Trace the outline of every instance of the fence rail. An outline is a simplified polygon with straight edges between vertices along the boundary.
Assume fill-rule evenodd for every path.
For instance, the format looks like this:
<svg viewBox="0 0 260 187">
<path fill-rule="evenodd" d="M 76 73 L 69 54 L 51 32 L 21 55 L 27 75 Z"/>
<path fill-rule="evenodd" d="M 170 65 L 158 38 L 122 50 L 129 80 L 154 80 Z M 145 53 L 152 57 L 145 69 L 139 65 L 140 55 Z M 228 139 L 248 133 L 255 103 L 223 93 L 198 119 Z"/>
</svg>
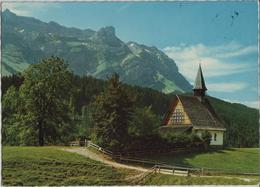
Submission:
<svg viewBox="0 0 260 187">
<path fill-rule="evenodd" d="M 67 144 L 70 146 L 82 146 L 87 144 L 87 141 L 72 141 Z"/>
<path fill-rule="evenodd" d="M 228 169 L 208 168 L 197 168 L 189 166 L 177 164 L 173 165 L 169 165 L 165 163 L 159 161 L 133 157 L 127 157 L 121 154 L 116 154 L 95 144 L 90 141 L 87 141 L 87 145 L 110 157 L 115 160 L 119 161 L 130 162 L 141 164 L 145 164 L 152 165 L 154 166 L 148 171 L 152 171 L 156 173 L 158 170 L 160 173 L 160 170 L 165 169 L 172 172 L 174 175 L 174 171 L 187 171 L 188 175 L 192 174 L 197 175 L 221 175 L 225 174 L 234 175 L 249 175 L 258 176 L 260 175 L 259 171 L 250 171 L 234 169 Z"/>
<path fill-rule="evenodd" d="M 90 141 L 88 141 L 87 144 L 89 146 L 107 155 L 113 157 L 114 154 L 110 151 L 103 148 L 95 144 L 94 144 Z"/>
<path fill-rule="evenodd" d="M 154 166 L 148 170 L 140 175 L 133 179 L 131 179 L 131 184 L 135 185 L 142 184 L 145 182 L 145 181 L 151 174 L 156 173 L 156 168 L 157 170 L 156 166 Z"/>
<path fill-rule="evenodd" d="M 177 147 L 173 149 L 172 148 L 160 150 L 160 149 L 153 150 L 147 151 L 138 150 L 134 151 L 129 151 L 121 153 L 116 153 L 114 154 L 119 154 L 129 156 L 135 155 L 133 156 L 139 155 L 156 154 L 161 153 L 159 154 L 168 153 L 181 153 L 185 152 L 198 151 L 202 149 L 203 148 L 181 148 Z"/>
</svg>

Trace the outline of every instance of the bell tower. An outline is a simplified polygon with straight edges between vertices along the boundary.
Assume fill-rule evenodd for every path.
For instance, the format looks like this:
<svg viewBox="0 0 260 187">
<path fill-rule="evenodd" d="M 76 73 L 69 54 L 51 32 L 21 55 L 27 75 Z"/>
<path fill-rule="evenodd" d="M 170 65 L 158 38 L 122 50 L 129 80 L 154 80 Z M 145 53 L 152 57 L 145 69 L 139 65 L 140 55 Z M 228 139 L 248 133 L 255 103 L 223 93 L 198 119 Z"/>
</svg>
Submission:
<svg viewBox="0 0 260 187">
<path fill-rule="evenodd" d="M 202 72 L 201 65 L 199 65 L 199 67 L 196 78 L 194 84 L 193 90 L 194 96 L 198 97 L 198 99 L 200 99 L 201 102 L 202 100 L 205 95 L 206 90 L 207 90 L 204 79 Z"/>
</svg>

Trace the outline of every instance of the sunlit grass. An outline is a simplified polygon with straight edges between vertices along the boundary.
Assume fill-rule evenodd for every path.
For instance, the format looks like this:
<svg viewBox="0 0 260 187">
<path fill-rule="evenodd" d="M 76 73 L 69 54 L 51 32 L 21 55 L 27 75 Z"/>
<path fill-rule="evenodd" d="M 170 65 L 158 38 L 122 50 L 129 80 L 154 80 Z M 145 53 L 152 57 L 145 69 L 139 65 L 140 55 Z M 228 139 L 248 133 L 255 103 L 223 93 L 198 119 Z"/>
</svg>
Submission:
<svg viewBox="0 0 260 187">
<path fill-rule="evenodd" d="M 112 185 L 121 184 L 121 182 L 129 172 L 125 170 L 119 170 L 99 162 L 97 162 L 77 154 L 63 151 L 56 147 L 3 147 L 3 184 L 6 185 Z"/>
<path fill-rule="evenodd" d="M 226 178 L 222 176 L 223 177 L 184 177 L 168 175 L 158 174 L 154 174 L 146 181 L 146 185 L 199 185 L 197 184 L 204 185 L 243 185 L 258 184 L 260 181 L 260 179 L 256 177 L 249 179 L 254 179 L 252 180 L 243 180 L 241 176 L 241 178 L 233 177 Z"/>
<path fill-rule="evenodd" d="M 140 172 L 124 169 L 120 169 L 95 161 L 74 153 L 67 152 L 62 150 L 62 147 L 3 147 L 3 152 L 2 177 L 4 185 L 27 185 L 31 186 L 38 185 L 49 185 L 47 186 L 55 185 L 59 186 L 74 185 L 131 185 L 131 181 L 126 181 L 125 178 L 135 175 Z M 179 177 L 170 175 L 154 174 L 146 180 L 143 184 L 150 185 L 183 185 L 192 184 L 196 185 L 205 184 L 257 184 L 260 180 L 256 177 L 239 176 L 249 178 L 255 180 L 247 181 L 229 176 L 229 178 L 221 177 Z M 255 154 L 257 153 L 257 149 L 240 149 L 238 150 L 227 150 L 227 153 L 204 153 L 199 156 L 185 158 L 184 160 L 199 165 L 204 164 L 203 159 L 205 161 L 206 157 L 209 159 L 216 159 L 211 162 L 207 160 L 207 164 L 211 163 L 211 166 L 214 166 L 214 162 L 223 158 L 218 155 L 221 154 L 234 156 L 240 152 L 242 154 L 251 155 L 248 159 L 252 159 L 255 160 Z M 233 159 L 242 158 L 242 156 L 233 157 Z"/>
<path fill-rule="evenodd" d="M 255 171 L 255 172 L 259 171 L 259 161 L 260 156 L 259 152 L 260 150 L 257 148 L 231 148 L 233 149 L 228 149 L 216 151 L 206 152 L 208 153 L 194 153 L 175 155 L 166 155 L 154 156 L 150 157 L 150 158 L 164 162 L 168 164 L 174 165 L 175 164 L 186 165 L 196 167 L 212 168 L 225 169 L 232 169 L 246 171 Z"/>
</svg>

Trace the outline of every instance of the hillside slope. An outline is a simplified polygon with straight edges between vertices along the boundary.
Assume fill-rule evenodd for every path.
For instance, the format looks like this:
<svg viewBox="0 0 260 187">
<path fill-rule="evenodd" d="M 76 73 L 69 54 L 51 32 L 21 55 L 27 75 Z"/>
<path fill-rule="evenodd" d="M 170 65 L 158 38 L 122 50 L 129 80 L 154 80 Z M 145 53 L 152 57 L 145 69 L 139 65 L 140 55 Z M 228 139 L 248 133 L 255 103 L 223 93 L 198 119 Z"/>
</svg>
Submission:
<svg viewBox="0 0 260 187">
<path fill-rule="evenodd" d="M 241 104 L 235 103 L 230 103 L 216 98 L 210 97 L 210 101 L 217 113 L 224 123 L 225 127 L 227 130 L 224 138 L 225 142 L 224 143 L 229 146 L 242 147 L 258 147 L 259 145 L 259 121 L 258 123 L 259 117 L 259 110 L 254 109 Z"/>
<path fill-rule="evenodd" d="M 103 185 L 132 185 L 129 179 L 130 177 L 134 179 L 140 172 L 132 170 L 112 167 L 106 164 L 101 163 L 74 153 L 69 153 L 61 150 L 61 147 L 3 147 L 2 184 L 6 186 L 70 186 Z M 192 184 L 196 185 L 203 184 L 248 184 L 257 184 L 260 179 L 247 180 L 249 181 L 242 180 L 237 177 L 232 178 L 223 176 L 219 177 L 185 177 L 169 175 L 165 175 L 156 173 L 147 178 L 144 182 L 139 185 L 188 185 Z"/>
<path fill-rule="evenodd" d="M 155 47 L 150 47 L 133 42 L 124 43 L 116 35 L 114 27 L 104 27 L 97 31 L 94 31 L 90 29 L 82 30 L 75 28 L 68 28 L 53 22 L 46 23 L 34 18 L 18 16 L 6 9 L 2 14 L 3 37 L 2 42 L 2 47 L 3 57 L 2 61 L 3 67 L 3 75 L 8 75 L 20 72 L 27 68 L 29 64 L 37 63 L 43 58 L 53 55 L 61 57 L 68 61 L 71 69 L 78 75 L 91 75 L 97 78 L 104 79 L 113 72 L 117 72 L 120 76 L 123 82 L 130 84 L 152 88 L 166 93 L 170 93 L 174 91 L 185 92 L 191 90 L 191 85 L 179 72 L 177 67 L 174 61 L 161 51 Z"/>
<path fill-rule="evenodd" d="M 99 185 L 118 185 L 127 184 L 125 179 L 128 175 L 130 176 L 135 175 L 136 171 L 117 168 L 114 168 L 108 165 L 82 156 L 77 154 L 67 152 L 61 150 L 61 147 L 3 147 L 3 164 L 2 177 L 4 185 L 19 186 L 52 186 Z"/>
</svg>

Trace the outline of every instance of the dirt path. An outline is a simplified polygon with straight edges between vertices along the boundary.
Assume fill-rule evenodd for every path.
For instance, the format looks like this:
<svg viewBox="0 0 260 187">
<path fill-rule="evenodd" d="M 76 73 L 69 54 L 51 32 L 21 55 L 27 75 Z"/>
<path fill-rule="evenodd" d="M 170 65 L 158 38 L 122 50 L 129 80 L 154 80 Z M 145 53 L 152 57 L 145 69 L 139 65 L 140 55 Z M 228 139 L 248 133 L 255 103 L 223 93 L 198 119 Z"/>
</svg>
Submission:
<svg viewBox="0 0 260 187">
<path fill-rule="evenodd" d="M 100 154 L 95 153 L 92 151 L 88 149 L 84 148 L 69 148 L 67 149 L 62 149 L 65 151 L 76 153 L 89 158 L 112 166 L 116 168 L 120 168 L 131 169 L 139 171 L 144 172 L 148 171 L 148 169 L 142 167 L 136 166 L 132 166 L 115 162 L 116 161 L 108 160 L 110 159 Z M 225 178 L 230 179 L 234 178 L 246 181 L 247 182 L 253 181 L 258 179 L 240 177 L 232 176 L 200 176 L 192 175 L 192 177 L 197 177 L 210 178 L 214 177 L 215 178 Z M 160 172 L 162 174 L 171 175 L 173 175 L 168 172 Z"/>
<path fill-rule="evenodd" d="M 89 158 L 93 160 L 99 161 L 106 164 L 110 165 L 117 168 L 121 168 L 137 170 L 140 171 L 145 172 L 149 169 L 146 169 L 141 167 L 125 165 L 125 164 L 118 163 L 114 161 L 110 160 L 107 158 L 99 154 L 97 154 L 88 149 L 84 148 L 74 148 L 72 149 L 62 149 L 69 152 L 71 152 L 76 153 L 84 156 Z"/>
</svg>

